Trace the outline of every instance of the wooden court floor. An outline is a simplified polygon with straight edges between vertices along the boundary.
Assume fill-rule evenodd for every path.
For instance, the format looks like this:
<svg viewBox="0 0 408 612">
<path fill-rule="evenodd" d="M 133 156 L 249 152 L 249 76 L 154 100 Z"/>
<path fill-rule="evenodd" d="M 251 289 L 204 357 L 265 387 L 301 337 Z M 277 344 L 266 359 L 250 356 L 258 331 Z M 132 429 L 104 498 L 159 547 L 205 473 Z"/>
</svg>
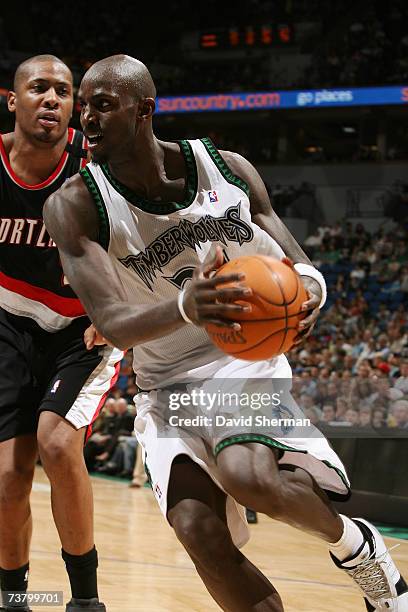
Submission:
<svg viewBox="0 0 408 612">
<path fill-rule="evenodd" d="M 96 541 L 99 552 L 99 578 L 100 596 L 107 606 L 108 612 L 209 612 L 219 610 L 202 585 L 191 562 L 160 513 L 150 489 L 130 489 L 125 482 L 93 478 L 95 506 Z M 365 612 L 362 599 L 350 580 L 331 564 L 324 544 L 291 528 L 261 516 L 258 524 L 251 526 L 251 540 L 242 550 L 271 580 L 281 594 L 287 612 Z M 34 527 L 31 559 L 30 590 L 64 590 L 64 602 L 69 598 L 68 581 L 60 554 L 60 546 L 50 509 L 50 490 L 48 482 L 41 468 L 37 468 L 32 496 Z M 400 541 L 400 546 L 392 553 L 403 573 L 408 577 L 408 542 L 387 539 L 389 547 Z M 66 607 L 37 607 L 38 611 L 62 612 Z"/>
</svg>

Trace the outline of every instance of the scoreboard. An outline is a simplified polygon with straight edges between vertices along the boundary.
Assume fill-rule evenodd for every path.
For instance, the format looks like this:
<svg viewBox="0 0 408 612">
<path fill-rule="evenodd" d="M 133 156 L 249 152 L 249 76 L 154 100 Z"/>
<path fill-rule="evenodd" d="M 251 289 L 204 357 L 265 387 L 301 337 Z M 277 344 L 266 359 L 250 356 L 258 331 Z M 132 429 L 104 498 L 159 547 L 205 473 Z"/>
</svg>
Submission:
<svg viewBox="0 0 408 612">
<path fill-rule="evenodd" d="M 279 46 L 280 47 L 289 46 L 294 43 L 294 34 L 293 25 L 289 23 L 273 23 L 275 24 L 255 25 L 249 25 L 241 27 L 218 28 L 200 32 L 200 49 L 235 49 L 271 47 Z"/>
</svg>

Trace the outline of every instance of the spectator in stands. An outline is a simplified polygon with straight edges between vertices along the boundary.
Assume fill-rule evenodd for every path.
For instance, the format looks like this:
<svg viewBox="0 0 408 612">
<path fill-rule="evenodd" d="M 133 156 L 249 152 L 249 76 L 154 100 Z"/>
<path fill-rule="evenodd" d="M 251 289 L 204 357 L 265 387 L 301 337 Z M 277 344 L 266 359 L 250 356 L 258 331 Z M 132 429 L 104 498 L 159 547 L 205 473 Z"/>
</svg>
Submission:
<svg viewBox="0 0 408 612">
<path fill-rule="evenodd" d="M 386 428 L 387 424 L 387 414 L 386 410 L 380 409 L 373 409 L 372 414 L 372 427 L 376 429 Z"/>
<path fill-rule="evenodd" d="M 310 370 L 305 369 L 301 374 L 302 392 L 308 395 L 313 398 L 317 397 L 316 396 L 317 386 L 317 382 L 315 378 L 311 374 Z"/>
<path fill-rule="evenodd" d="M 373 387 L 372 380 L 368 378 L 363 378 L 359 375 L 352 380 L 350 392 L 350 401 L 358 406 L 362 402 L 367 401 L 369 397 L 373 394 Z"/>
<path fill-rule="evenodd" d="M 309 247 L 314 247 L 312 248 L 319 247 L 322 243 L 322 237 L 319 231 L 319 228 L 317 228 L 314 233 L 307 237 L 304 242 L 304 246 Z"/>
<path fill-rule="evenodd" d="M 393 402 L 390 410 L 390 414 L 389 427 L 395 427 L 401 429 L 408 429 L 408 400 L 400 399 L 394 402 Z"/>
<path fill-rule="evenodd" d="M 95 422 L 93 428 L 93 432 L 84 448 L 84 454 L 86 466 L 89 471 L 93 471 L 96 467 L 96 463 L 103 458 L 103 454 L 112 437 L 115 425 L 116 411 L 116 400 L 111 397 L 106 400 L 103 408 L 98 418 Z"/>
<path fill-rule="evenodd" d="M 122 478 L 132 478 L 136 458 L 137 440 L 133 431 L 129 432 L 125 432 L 118 436 L 116 445 L 112 454 L 108 461 L 101 466 L 97 471 L 101 473 L 112 475 L 117 475 Z"/>
<path fill-rule="evenodd" d="M 387 364 L 389 365 L 390 369 L 389 373 L 389 377 L 393 382 L 394 388 L 395 386 L 395 380 L 399 375 L 400 373 L 401 355 L 400 353 L 390 353 L 387 360 Z"/>
<path fill-rule="evenodd" d="M 404 266 L 401 270 L 400 275 L 400 290 L 405 293 L 408 293 L 408 267 Z"/>
<path fill-rule="evenodd" d="M 321 412 L 316 407 L 312 406 L 307 408 L 303 410 L 305 417 L 306 418 L 310 420 L 311 424 L 317 426 L 315 427 L 319 427 L 323 424 L 325 424 L 321 420 Z"/>
<path fill-rule="evenodd" d="M 408 334 L 401 329 L 401 327 L 393 325 L 387 330 L 388 336 L 388 341 L 390 342 L 389 346 L 390 352 L 395 353 L 401 353 L 404 349 L 404 348 L 408 346 Z"/>
<path fill-rule="evenodd" d="M 367 399 L 368 404 L 374 408 L 385 408 L 388 412 L 392 403 L 397 399 L 401 399 L 403 395 L 401 391 L 392 387 L 388 378 L 389 377 L 379 377 L 374 380 L 374 392 Z"/>
<path fill-rule="evenodd" d="M 359 410 L 359 426 L 362 428 L 371 428 L 372 418 L 372 412 L 370 408 L 368 407 L 362 406 Z"/>
<path fill-rule="evenodd" d="M 308 410 L 312 409 L 317 413 L 319 421 L 320 421 L 322 416 L 322 412 L 320 408 L 315 402 L 312 396 L 308 395 L 304 392 L 300 397 L 298 401 L 300 406 L 304 412 L 305 414 Z"/>
<path fill-rule="evenodd" d="M 397 389 L 401 391 L 404 395 L 408 397 L 408 361 L 405 361 L 401 363 L 400 370 L 400 375 L 396 380 L 394 386 Z"/>
<path fill-rule="evenodd" d="M 336 400 L 339 395 L 339 390 L 338 385 L 334 382 L 332 381 L 328 383 L 327 388 L 327 393 L 325 399 L 326 404 L 335 405 Z"/>
<path fill-rule="evenodd" d="M 347 296 L 347 292 L 348 288 L 346 282 L 345 275 L 343 274 L 339 274 L 336 281 L 335 287 L 335 291 L 341 298 L 345 298 Z"/>
<path fill-rule="evenodd" d="M 345 415 L 349 407 L 349 405 L 351 405 L 347 399 L 342 397 L 338 397 L 336 401 L 336 420 L 340 422 L 346 421 L 345 420 Z"/>
<path fill-rule="evenodd" d="M 323 404 L 323 411 L 322 418 L 323 422 L 329 424 L 337 420 L 336 417 L 336 413 L 334 405 L 329 404 L 325 404 L 324 406 Z"/>
<path fill-rule="evenodd" d="M 354 427 L 358 427 L 360 423 L 359 414 L 359 410 L 356 408 L 349 408 L 346 413 L 345 416 L 345 423 L 349 424 L 349 425 Z"/>
<path fill-rule="evenodd" d="M 370 354 L 369 359 L 373 360 L 380 357 L 382 361 L 386 360 L 388 356 L 391 351 L 389 344 L 389 339 L 386 333 L 379 335 L 377 341 L 375 345 L 375 350 Z"/>
<path fill-rule="evenodd" d="M 399 304 L 398 306 L 391 317 L 391 321 L 392 321 L 401 326 L 406 328 L 407 327 L 408 319 L 408 314 L 406 310 L 406 305 L 407 301 L 405 298 L 404 303 Z"/>
<path fill-rule="evenodd" d="M 96 468 L 98 472 L 110 474 L 115 473 L 123 467 L 117 465 L 116 461 L 113 461 L 113 457 L 121 437 L 126 436 L 131 436 L 134 429 L 134 410 L 130 411 L 127 401 L 123 398 L 119 398 L 115 403 L 115 417 L 113 426 L 111 430 L 111 436 L 103 451 L 97 458 L 101 464 Z"/>
<path fill-rule="evenodd" d="M 350 272 L 350 278 L 353 279 L 357 279 L 359 286 L 361 286 L 366 276 L 366 272 L 364 267 L 363 267 L 361 263 L 358 263 L 354 269 Z"/>
</svg>

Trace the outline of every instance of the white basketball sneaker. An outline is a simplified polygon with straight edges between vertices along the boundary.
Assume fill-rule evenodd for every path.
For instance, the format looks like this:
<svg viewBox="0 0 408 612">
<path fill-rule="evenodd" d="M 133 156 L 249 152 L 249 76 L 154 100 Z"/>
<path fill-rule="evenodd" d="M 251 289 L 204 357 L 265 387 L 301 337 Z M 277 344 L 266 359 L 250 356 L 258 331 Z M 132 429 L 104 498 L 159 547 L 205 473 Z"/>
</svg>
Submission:
<svg viewBox="0 0 408 612">
<path fill-rule="evenodd" d="M 375 527 L 365 520 L 360 518 L 352 519 L 360 529 L 364 537 L 363 543 L 357 552 L 352 556 L 347 558 L 341 562 L 330 553 L 335 565 L 345 571 L 355 582 L 363 592 L 367 610 L 371 612 L 379 611 L 390 612 L 408 612 L 408 586 L 395 565 L 381 535 Z"/>
</svg>

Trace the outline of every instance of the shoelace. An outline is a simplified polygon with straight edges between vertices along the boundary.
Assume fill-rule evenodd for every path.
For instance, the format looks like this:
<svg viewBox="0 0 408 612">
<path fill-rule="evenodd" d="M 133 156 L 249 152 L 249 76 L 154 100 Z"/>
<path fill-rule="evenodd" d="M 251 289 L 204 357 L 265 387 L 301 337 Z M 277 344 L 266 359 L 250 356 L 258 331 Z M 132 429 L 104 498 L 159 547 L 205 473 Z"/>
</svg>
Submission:
<svg viewBox="0 0 408 612">
<path fill-rule="evenodd" d="M 362 562 L 354 569 L 350 570 L 346 570 L 368 597 L 377 602 L 382 598 L 387 597 L 392 597 L 387 578 L 381 565 L 387 555 L 390 551 L 399 546 L 399 544 L 395 544 L 392 548 L 385 550 L 385 552 L 377 558 L 375 557 Z"/>
</svg>

